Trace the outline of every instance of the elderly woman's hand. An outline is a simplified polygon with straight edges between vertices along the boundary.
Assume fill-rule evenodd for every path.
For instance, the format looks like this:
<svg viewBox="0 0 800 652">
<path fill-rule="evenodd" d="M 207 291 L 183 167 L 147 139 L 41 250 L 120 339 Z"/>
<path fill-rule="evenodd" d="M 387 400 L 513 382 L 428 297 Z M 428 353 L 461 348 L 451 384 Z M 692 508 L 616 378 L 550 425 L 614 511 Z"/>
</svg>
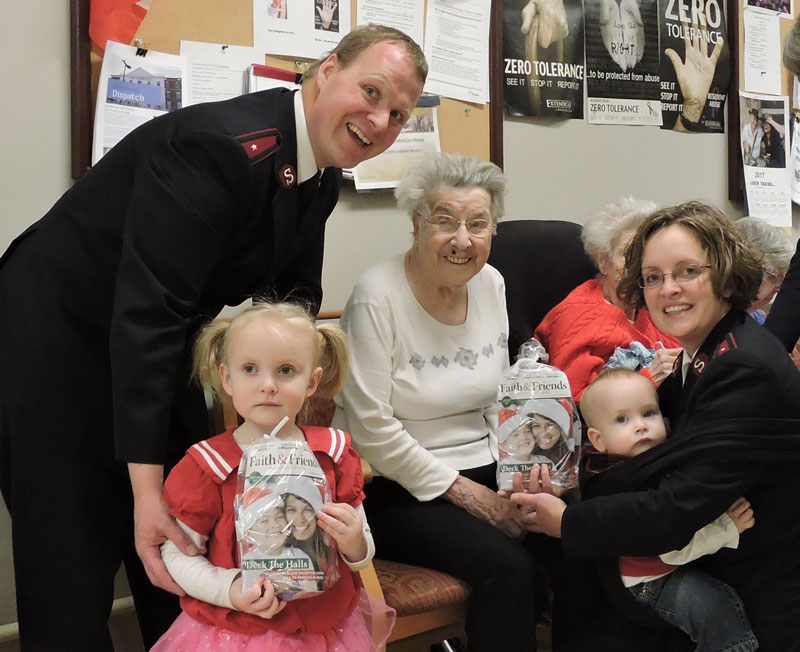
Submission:
<svg viewBox="0 0 800 652">
<path fill-rule="evenodd" d="M 449 489 L 441 496 L 476 517 L 496 527 L 510 537 L 517 539 L 522 537 L 524 533 L 519 508 L 509 500 L 498 495 L 490 489 L 463 476 L 459 475 Z"/>
<path fill-rule="evenodd" d="M 667 349 L 663 348 L 657 350 L 653 361 L 648 368 L 649 373 L 657 385 L 658 385 L 672 373 L 675 361 L 678 355 L 683 350 L 680 348 Z"/>
</svg>

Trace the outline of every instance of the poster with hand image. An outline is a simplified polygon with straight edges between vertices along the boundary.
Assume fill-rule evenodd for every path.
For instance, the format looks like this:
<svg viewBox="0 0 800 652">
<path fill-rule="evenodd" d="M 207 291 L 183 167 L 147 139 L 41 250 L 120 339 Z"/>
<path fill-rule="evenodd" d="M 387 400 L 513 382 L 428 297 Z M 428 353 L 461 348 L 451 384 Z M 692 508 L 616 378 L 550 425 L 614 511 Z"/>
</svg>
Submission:
<svg viewBox="0 0 800 652">
<path fill-rule="evenodd" d="M 659 12 L 661 20 L 661 91 L 663 128 L 694 132 L 723 133 L 725 125 L 725 105 L 731 74 L 730 57 L 725 17 L 719 0 L 705 0 L 699 3 L 683 3 L 679 0 L 659 0 Z"/>
<path fill-rule="evenodd" d="M 583 8 L 580 0 L 506 0 L 503 6 L 504 90 L 505 113 L 514 116 L 547 116 L 582 119 L 583 113 L 584 47 Z"/>
<path fill-rule="evenodd" d="M 584 4 L 586 32 L 586 79 L 588 102 L 587 119 L 591 124 L 661 125 L 658 26 L 658 13 L 656 0 L 586 0 Z"/>
</svg>

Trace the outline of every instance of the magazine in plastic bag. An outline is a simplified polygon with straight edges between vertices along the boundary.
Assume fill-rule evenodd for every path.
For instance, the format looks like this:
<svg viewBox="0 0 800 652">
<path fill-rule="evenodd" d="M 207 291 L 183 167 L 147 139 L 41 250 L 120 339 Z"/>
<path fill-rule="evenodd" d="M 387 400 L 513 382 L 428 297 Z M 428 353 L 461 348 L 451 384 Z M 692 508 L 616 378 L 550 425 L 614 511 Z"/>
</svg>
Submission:
<svg viewBox="0 0 800 652">
<path fill-rule="evenodd" d="M 333 585 L 338 579 L 338 554 L 335 542 L 316 524 L 316 514 L 324 503 L 332 502 L 331 492 L 322 469 L 305 441 L 287 441 L 266 435 L 262 440 L 246 448 L 240 463 L 235 503 L 236 527 L 242 571 L 242 588 L 247 589 L 262 574 L 272 583 L 280 599 L 287 600 L 318 594 Z"/>
<path fill-rule="evenodd" d="M 580 419 L 571 396 L 569 382 L 564 372 L 539 360 L 548 358 L 543 348 L 534 338 L 520 346 L 520 354 L 517 360 L 504 375 L 499 386 L 498 397 L 499 408 L 497 429 L 498 449 L 497 484 L 499 489 L 511 490 L 515 473 L 521 472 L 526 486 L 529 472 L 534 464 L 548 465 L 553 485 L 571 489 L 577 486 L 578 459 L 582 432 Z"/>
</svg>

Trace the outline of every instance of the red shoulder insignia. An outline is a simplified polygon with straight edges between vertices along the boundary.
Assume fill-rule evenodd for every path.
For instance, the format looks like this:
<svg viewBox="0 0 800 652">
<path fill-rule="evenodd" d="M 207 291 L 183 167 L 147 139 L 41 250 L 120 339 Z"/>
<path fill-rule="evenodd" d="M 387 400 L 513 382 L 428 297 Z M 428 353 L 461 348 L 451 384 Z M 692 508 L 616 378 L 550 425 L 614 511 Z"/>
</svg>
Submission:
<svg viewBox="0 0 800 652">
<path fill-rule="evenodd" d="M 733 349 L 736 349 L 737 347 L 736 341 L 732 333 L 728 332 L 725 336 L 722 342 L 719 344 L 714 353 L 715 358 Z"/>
<path fill-rule="evenodd" d="M 281 145 L 281 136 L 277 129 L 273 128 L 241 135 L 236 138 L 247 154 L 253 166 L 271 155 L 279 149 Z"/>
</svg>

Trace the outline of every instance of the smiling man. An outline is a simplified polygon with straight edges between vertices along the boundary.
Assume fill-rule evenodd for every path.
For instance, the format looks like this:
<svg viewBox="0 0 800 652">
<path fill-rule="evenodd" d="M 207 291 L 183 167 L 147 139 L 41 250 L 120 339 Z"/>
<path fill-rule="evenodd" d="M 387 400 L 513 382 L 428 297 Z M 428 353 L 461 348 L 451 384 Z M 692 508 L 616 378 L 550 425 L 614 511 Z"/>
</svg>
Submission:
<svg viewBox="0 0 800 652">
<path fill-rule="evenodd" d="M 180 593 L 161 562 L 158 545 L 169 537 L 188 555 L 198 551 L 170 516 L 162 500 L 162 471 L 190 445 L 208 435 L 204 400 L 186 384 L 189 354 L 198 326 L 217 315 L 223 305 L 235 305 L 253 295 L 293 296 L 319 306 L 325 222 L 338 200 L 342 170 L 381 153 L 392 144 L 415 105 L 428 69 L 418 44 L 395 29 L 372 25 L 356 28 L 306 74 L 300 92 L 278 89 L 175 111 L 143 124 L 112 149 L 40 220 L 14 241 L 0 260 L 0 485 L 12 519 L 17 600 L 22 651 L 112 650 L 107 624 L 115 574 L 124 558 L 148 648 L 177 615 L 177 601 L 165 607 L 145 578 L 133 547 L 134 521 L 136 549 L 153 584 Z M 58 608 L 42 609 L 43 587 L 58 587 Z M 52 555 L 54 535 L 64 563 L 41 563 Z"/>
</svg>

